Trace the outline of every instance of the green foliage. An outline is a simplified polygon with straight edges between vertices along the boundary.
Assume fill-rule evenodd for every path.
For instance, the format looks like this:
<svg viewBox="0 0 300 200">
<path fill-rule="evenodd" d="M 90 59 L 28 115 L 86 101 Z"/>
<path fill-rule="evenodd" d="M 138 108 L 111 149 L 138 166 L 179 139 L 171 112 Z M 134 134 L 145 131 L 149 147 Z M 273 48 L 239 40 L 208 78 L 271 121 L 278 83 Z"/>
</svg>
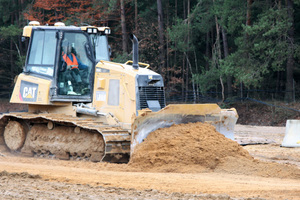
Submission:
<svg viewBox="0 0 300 200">
<path fill-rule="evenodd" d="M 300 5 L 300 0 L 294 0 L 294 2 L 296 5 Z"/>
<path fill-rule="evenodd" d="M 243 82 L 248 87 L 253 86 L 258 87 L 266 76 L 274 72 L 284 70 L 284 64 L 286 61 L 289 54 L 288 49 L 287 32 L 291 25 L 288 21 L 286 11 L 285 9 L 277 9 L 271 8 L 258 15 L 259 19 L 251 26 L 247 26 L 243 25 L 244 34 L 236 38 L 235 42 L 238 49 L 227 58 L 220 63 L 222 63 L 221 68 L 225 75 L 232 75 L 239 81 Z"/>
<path fill-rule="evenodd" d="M 247 8 L 246 1 L 242 0 L 234 0 L 236 1 L 229 0 L 225 0 L 223 1 L 219 0 L 214 6 L 214 11 L 216 15 L 217 15 L 219 19 L 219 23 L 225 28 L 229 34 L 233 34 L 237 35 L 241 34 L 242 30 L 241 26 L 245 23 L 246 9 Z"/>
<path fill-rule="evenodd" d="M 16 42 L 18 38 L 22 32 L 22 30 L 15 25 L 10 25 L 7 27 L 1 27 L 0 30 L 0 36 L 5 40 L 11 39 L 13 42 L 18 51 L 19 51 L 18 46 Z M 21 56 L 19 52 L 17 59 L 13 59 L 18 61 L 15 62 L 17 68 L 22 69 L 25 63 L 25 56 Z M 21 71 L 17 69 L 16 71 L 20 72 Z"/>
<path fill-rule="evenodd" d="M 19 73 L 21 73 L 23 68 L 25 65 L 26 56 L 24 55 L 20 56 L 19 56 L 15 64 L 16 64 L 17 68 L 18 66 L 17 71 Z"/>
<path fill-rule="evenodd" d="M 100 5 L 106 8 L 106 13 L 109 13 L 116 10 L 118 5 L 119 0 L 112 0 L 108 1 L 104 0 L 93 0 L 93 4 L 94 6 L 96 5 Z"/>
<path fill-rule="evenodd" d="M 21 35 L 22 31 L 23 30 L 19 28 L 15 25 L 10 25 L 7 27 L 1 27 L 0 30 L 0 34 L 3 39 L 7 39 L 14 38 Z"/>
<path fill-rule="evenodd" d="M 11 13 L 10 13 L 12 9 L 11 6 L 12 8 L 11 0 L 1 0 L 0 3 L 0 25 L 3 25 L 9 22 Z"/>
<path fill-rule="evenodd" d="M 192 11 L 190 16 L 192 24 L 193 24 L 193 33 L 196 34 L 199 32 L 203 34 L 207 33 L 215 24 L 214 21 L 214 14 L 212 1 L 206 0 L 205 0 L 195 6 Z"/>
<path fill-rule="evenodd" d="M 113 61 L 119 63 L 124 63 L 128 61 L 128 60 L 132 60 L 132 58 L 126 53 L 120 54 L 116 53 L 114 56 Z"/>
<path fill-rule="evenodd" d="M 162 2 L 164 15 L 165 59 L 166 68 L 158 69 L 160 53 L 157 8 L 157 1 L 138 0 L 138 24 L 135 24 L 135 0 L 124 0 L 125 6 L 127 32 L 136 34 L 139 40 L 139 62 L 149 63 L 152 69 L 163 75 L 169 88 L 175 88 L 179 91 L 192 88 L 192 79 L 202 92 L 212 90 L 220 92 L 220 76 L 226 85 L 226 77 L 232 77 L 234 82 L 230 85 L 239 90 L 240 83 L 249 88 L 264 88 L 270 85 L 274 86 L 276 82 L 284 88 L 286 63 L 289 55 L 294 55 L 295 61 L 294 71 L 299 72 L 300 54 L 300 0 L 294 0 L 294 25 L 288 17 L 286 1 L 278 0 L 274 1 L 256 0 L 248 9 L 246 0 L 213 0 L 178 1 L 172 0 Z M 115 62 L 124 63 L 128 60 L 132 60 L 133 56 L 121 53 L 122 37 L 120 19 L 120 0 L 90 0 L 84 6 L 84 12 L 80 12 L 79 1 L 70 2 L 58 0 L 44 1 L 39 0 L 31 1 L 26 0 L 22 1 L 0 0 L 0 29 L 1 43 L 0 55 L 3 61 L 3 68 L 7 74 L 17 72 L 24 64 L 26 45 L 20 43 L 21 28 L 27 23 L 22 16 L 31 16 L 30 20 L 37 19 L 43 14 L 46 18 L 52 19 L 55 12 L 68 25 L 78 24 L 82 22 L 99 26 L 103 25 L 111 27 L 112 33 L 109 37 L 111 46 L 114 53 L 113 58 Z M 53 2 L 67 2 L 77 6 L 71 6 L 69 10 L 48 8 Z M 222 30 L 226 30 L 229 55 L 225 57 L 223 46 Z M 288 33 L 291 27 L 295 27 L 295 32 L 293 48 L 289 48 L 291 39 Z M 246 27 L 247 13 L 250 9 L 250 25 Z M 13 59 L 13 63 L 6 58 L 9 53 Z M 218 24 L 220 35 L 217 37 L 216 22 Z M 188 2 L 190 2 L 190 13 L 188 17 Z M 38 1 L 41 7 L 34 7 Z M 11 70 L 12 66 L 17 66 L 15 70 Z M 33 10 L 39 15 L 32 15 Z M 130 50 L 131 42 L 128 41 Z M 219 45 L 217 39 L 220 38 Z"/>
<path fill-rule="evenodd" d="M 211 68 L 211 69 L 206 71 L 204 70 L 199 74 L 195 74 L 193 77 L 194 81 L 195 79 L 199 85 L 200 89 L 200 91 L 204 93 L 215 87 L 215 85 L 217 85 L 219 81 L 220 75 L 220 71 L 216 68 Z"/>
<path fill-rule="evenodd" d="M 171 47 L 175 50 L 177 50 L 181 52 L 187 52 L 190 47 L 191 47 L 191 43 L 188 43 L 187 40 L 186 36 L 189 31 L 189 29 L 188 24 L 183 22 L 183 20 L 178 19 L 176 25 L 173 25 L 172 29 L 168 29 L 168 34 L 170 39 L 173 43 L 173 45 L 176 41 L 176 46 L 174 45 Z"/>
</svg>

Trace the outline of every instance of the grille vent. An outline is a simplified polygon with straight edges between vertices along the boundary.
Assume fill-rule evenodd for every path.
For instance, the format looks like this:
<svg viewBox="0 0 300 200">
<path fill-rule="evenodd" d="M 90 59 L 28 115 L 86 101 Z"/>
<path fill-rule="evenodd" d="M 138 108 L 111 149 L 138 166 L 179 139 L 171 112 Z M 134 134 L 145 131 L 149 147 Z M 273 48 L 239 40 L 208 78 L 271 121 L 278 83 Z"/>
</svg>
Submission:
<svg viewBox="0 0 300 200">
<path fill-rule="evenodd" d="M 146 87 L 139 87 L 140 103 L 140 109 L 148 108 L 148 106 L 147 101 L 152 100 L 158 100 L 162 109 L 163 108 L 165 107 L 165 96 L 163 87 L 160 87 L 148 86 Z"/>
</svg>

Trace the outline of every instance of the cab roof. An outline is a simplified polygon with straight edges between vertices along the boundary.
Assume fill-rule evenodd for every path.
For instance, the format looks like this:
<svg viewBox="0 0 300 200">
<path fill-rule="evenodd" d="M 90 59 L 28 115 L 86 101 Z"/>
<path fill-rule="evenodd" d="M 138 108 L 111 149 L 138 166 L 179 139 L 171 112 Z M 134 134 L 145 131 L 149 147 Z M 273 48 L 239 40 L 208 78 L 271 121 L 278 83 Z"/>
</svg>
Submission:
<svg viewBox="0 0 300 200">
<path fill-rule="evenodd" d="M 40 23 L 35 21 L 31 22 L 30 21 L 29 25 L 24 27 L 22 36 L 25 37 L 31 37 L 32 30 L 36 29 L 51 30 L 56 30 L 75 31 L 80 31 L 80 30 L 91 34 L 92 33 L 96 33 L 100 32 L 104 34 L 110 34 L 111 31 L 109 27 L 103 27 L 87 26 L 83 26 L 79 27 L 75 26 L 65 26 L 65 24 L 61 22 L 58 22 L 53 25 L 55 26 L 52 26 L 40 25 Z"/>
</svg>

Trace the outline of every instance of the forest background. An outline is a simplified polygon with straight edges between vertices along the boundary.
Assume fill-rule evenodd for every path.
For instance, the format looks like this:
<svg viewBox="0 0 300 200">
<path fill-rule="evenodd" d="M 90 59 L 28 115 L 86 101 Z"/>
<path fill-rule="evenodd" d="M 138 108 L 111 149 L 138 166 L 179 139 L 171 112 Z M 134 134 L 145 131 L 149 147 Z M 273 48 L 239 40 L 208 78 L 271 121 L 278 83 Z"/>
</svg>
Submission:
<svg viewBox="0 0 300 200">
<path fill-rule="evenodd" d="M 134 33 L 139 40 L 139 62 L 149 63 L 152 69 L 164 76 L 166 96 L 168 101 L 200 102 L 221 102 L 239 98 L 252 98 L 262 100 L 275 99 L 289 103 L 300 100 L 300 68 L 299 64 L 300 56 L 300 0 L 159 0 L 155 1 L 135 0 L 0 0 L 0 98 L 9 98 L 12 92 L 15 76 L 23 71 L 28 43 L 22 43 L 21 36 L 23 27 L 33 20 L 38 21 L 43 25 L 52 25 L 56 22 L 63 22 L 67 25 L 82 25 L 109 26 L 112 30 L 109 40 L 112 51 L 111 61 L 123 63 L 132 59 L 132 49 L 129 34 Z"/>
</svg>

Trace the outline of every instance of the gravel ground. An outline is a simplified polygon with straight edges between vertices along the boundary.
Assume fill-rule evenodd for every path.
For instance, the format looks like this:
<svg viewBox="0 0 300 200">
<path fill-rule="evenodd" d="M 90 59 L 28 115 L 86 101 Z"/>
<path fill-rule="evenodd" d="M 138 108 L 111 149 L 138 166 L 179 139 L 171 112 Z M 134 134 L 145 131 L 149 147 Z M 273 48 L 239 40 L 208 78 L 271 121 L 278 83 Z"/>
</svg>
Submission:
<svg viewBox="0 0 300 200">
<path fill-rule="evenodd" d="M 221 200 L 238 199 L 242 200 L 249 199 L 300 199 L 300 183 L 299 179 L 264 177 L 211 172 L 205 173 L 155 173 L 133 172 L 127 169 L 128 165 L 121 165 L 102 163 L 95 163 L 75 161 L 67 161 L 43 159 L 39 158 L 27 158 L 16 156 L 0 148 L 0 199 L 117 199 L 212 199 Z M 236 138 L 245 138 L 258 141 L 262 139 L 269 142 L 248 145 L 243 147 L 256 159 L 271 162 L 281 163 L 296 166 L 300 169 L 300 148 L 281 148 L 280 144 L 284 136 L 284 127 L 263 127 L 245 126 L 237 125 L 236 130 Z"/>
<path fill-rule="evenodd" d="M 212 199 L 221 200 L 246 199 L 244 198 L 232 198 L 228 195 L 224 194 L 184 194 L 176 192 L 174 193 L 167 193 L 158 191 L 154 189 L 142 190 L 137 190 L 133 188 L 129 189 L 113 187 L 92 186 L 88 184 L 73 184 L 62 182 L 56 182 L 44 180 L 40 177 L 35 175 L 31 175 L 27 173 L 9 173 L 3 170 L 0 174 L 0 189 L 1 199 L 72 199 L 98 200 L 107 199 L 130 199 L 134 200 L 143 199 L 196 199 L 210 200 Z M 258 200 L 263 198 L 245 198 L 248 199 Z"/>
</svg>

